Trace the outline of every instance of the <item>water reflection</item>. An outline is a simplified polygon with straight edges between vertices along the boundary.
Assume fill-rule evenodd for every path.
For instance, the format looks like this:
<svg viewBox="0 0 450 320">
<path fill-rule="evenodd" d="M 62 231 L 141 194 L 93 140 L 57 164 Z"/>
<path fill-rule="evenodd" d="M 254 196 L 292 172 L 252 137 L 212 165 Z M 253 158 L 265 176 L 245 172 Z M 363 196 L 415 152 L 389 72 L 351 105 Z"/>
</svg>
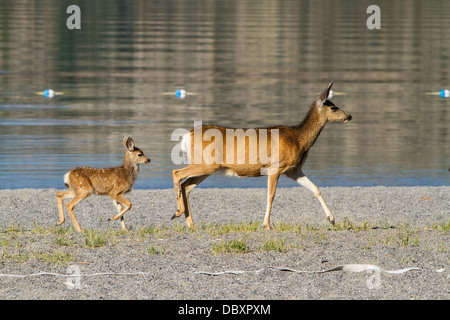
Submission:
<svg viewBox="0 0 450 320">
<path fill-rule="evenodd" d="M 172 187 L 170 151 L 177 142 L 170 141 L 171 132 L 178 128 L 190 128 L 196 120 L 236 127 L 300 123 L 317 93 L 331 80 L 335 81 L 334 90 L 347 93 L 334 97 L 333 102 L 352 114 L 353 122 L 329 124 L 318 139 L 304 168 L 310 178 L 319 185 L 448 185 L 450 160 L 450 100 L 424 94 L 449 87 L 450 40 L 446 31 L 450 26 L 450 3 L 441 1 L 414 2 L 402 1 L 382 3 L 382 29 L 369 31 L 366 27 L 368 1 L 77 1 L 81 9 L 82 30 L 67 30 L 66 25 L 68 1 L 23 1 L 0 2 L 0 171 L 0 188 L 63 188 L 62 175 L 76 165 L 111 166 L 121 163 L 124 151 L 122 140 L 125 133 L 131 134 L 137 143 L 152 159 L 152 165 L 142 169 L 136 188 Z M 265 179 L 233 179 L 212 176 L 201 186 L 266 186 Z M 199 93 L 181 100 L 165 94 L 180 88 Z M 33 93 L 49 88 L 65 93 L 50 100 Z M 293 186 L 288 180 L 281 180 L 280 186 Z"/>
</svg>

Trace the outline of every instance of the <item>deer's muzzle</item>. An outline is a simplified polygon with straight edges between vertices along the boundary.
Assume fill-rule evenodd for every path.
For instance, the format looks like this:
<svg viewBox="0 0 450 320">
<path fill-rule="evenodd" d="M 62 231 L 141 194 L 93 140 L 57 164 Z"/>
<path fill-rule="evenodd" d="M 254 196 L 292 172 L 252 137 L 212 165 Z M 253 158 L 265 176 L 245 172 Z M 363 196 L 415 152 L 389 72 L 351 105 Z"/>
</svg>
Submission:
<svg viewBox="0 0 450 320">
<path fill-rule="evenodd" d="M 346 122 L 347 122 L 351 120 L 352 118 L 353 117 L 349 114 L 347 114 L 346 118 L 341 121 Z"/>
</svg>

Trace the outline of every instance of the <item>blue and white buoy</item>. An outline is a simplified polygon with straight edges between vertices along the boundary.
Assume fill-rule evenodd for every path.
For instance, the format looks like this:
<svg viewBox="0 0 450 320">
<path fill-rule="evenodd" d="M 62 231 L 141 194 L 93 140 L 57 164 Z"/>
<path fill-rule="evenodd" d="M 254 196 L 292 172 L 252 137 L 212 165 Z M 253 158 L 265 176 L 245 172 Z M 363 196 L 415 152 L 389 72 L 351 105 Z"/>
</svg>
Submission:
<svg viewBox="0 0 450 320">
<path fill-rule="evenodd" d="M 186 90 L 182 89 L 178 89 L 180 90 L 176 90 L 175 95 L 176 97 L 180 99 L 184 99 L 185 98 L 187 93 Z"/>
<path fill-rule="evenodd" d="M 441 96 L 439 97 L 445 98 L 449 98 L 450 96 L 450 91 L 446 89 L 442 89 L 444 90 L 441 90 L 439 95 Z"/>
<path fill-rule="evenodd" d="M 189 92 L 184 89 L 178 89 L 174 92 L 164 92 L 161 94 L 165 95 L 174 96 L 179 99 L 184 99 L 186 96 L 191 95 L 196 95 L 199 93 L 193 92 Z"/>
<path fill-rule="evenodd" d="M 61 95 L 65 93 L 61 92 L 57 92 L 51 89 L 46 89 L 46 90 L 39 92 L 35 92 L 35 94 L 44 96 L 46 98 L 52 98 L 56 95 Z"/>
<path fill-rule="evenodd" d="M 51 98 L 54 97 L 55 93 L 54 90 L 50 89 L 47 89 L 43 91 L 43 96 L 47 98 Z"/>
</svg>

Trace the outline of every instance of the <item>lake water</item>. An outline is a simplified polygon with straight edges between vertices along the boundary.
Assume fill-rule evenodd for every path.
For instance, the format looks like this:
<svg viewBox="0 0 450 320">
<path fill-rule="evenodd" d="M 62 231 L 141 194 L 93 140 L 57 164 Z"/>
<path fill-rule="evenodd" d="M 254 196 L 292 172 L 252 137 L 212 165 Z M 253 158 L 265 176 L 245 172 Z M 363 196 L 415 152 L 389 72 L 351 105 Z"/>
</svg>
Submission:
<svg viewBox="0 0 450 320">
<path fill-rule="evenodd" d="M 135 188 L 173 188 L 171 172 L 177 166 L 172 163 L 170 153 L 177 142 L 171 141 L 171 133 L 178 128 L 191 128 L 196 121 L 235 127 L 251 127 L 280 124 L 293 125 L 302 120 L 316 96 L 332 80 L 336 94 L 332 101 L 353 116 L 351 123 L 329 123 L 311 150 L 303 171 L 319 186 L 426 185 L 450 185 L 450 100 L 431 93 L 450 88 L 450 1 L 243 1 L 239 0 L 217 1 L 31 1 L 0 1 L 0 188 L 63 188 L 63 174 L 76 166 L 110 167 L 121 164 L 125 150 L 122 144 L 124 134 L 128 133 L 152 160 L 151 164 L 142 166 Z M 233 179 L 222 176 L 211 176 L 201 186 L 207 187 L 266 187 L 266 178 Z M 81 30 L 68 30 L 66 7 L 76 3 L 81 9 Z M 381 7 L 381 29 L 368 30 L 366 9 L 372 3 Z M 64 93 L 49 99 L 36 94 L 46 89 Z M 179 100 L 174 93 L 179 88 L 195 94 Z M 279 186 L 295 186 L 293 182 L 283 177 Z"/>
</svg>

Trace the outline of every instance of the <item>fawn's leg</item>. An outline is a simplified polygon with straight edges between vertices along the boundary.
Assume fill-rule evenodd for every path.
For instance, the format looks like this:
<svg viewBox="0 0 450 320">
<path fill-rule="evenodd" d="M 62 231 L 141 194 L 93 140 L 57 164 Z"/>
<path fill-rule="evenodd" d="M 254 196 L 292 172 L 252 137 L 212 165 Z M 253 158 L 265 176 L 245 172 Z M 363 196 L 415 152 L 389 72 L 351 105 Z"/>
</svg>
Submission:
<svg viewBox="0 0 450 320">
<path fill-rule="evenodd" d="M 70 190 L 66 190 L 68 191 L 60 191 L 56 192 L 57 201 L 59 214 L 59 222 L 57 223 L 57 227 L 58 226 L 65 222 L 65 219 L 63 205 L 63 199 L 69 197 L 69 198 L 73 198 L 74 196 L 73 192 Z"/>
<path fill-rule="evenodd" d="M 116 201 L 119 202 L 125 206 L 126 208 L 121 211 L 115 216 L 107 220 L 110 221 L 114 221 L 122 217 L 127 211 L 131 209 L 132 205 L 132 203 L 128 200 L 121 194 L 117 195 L 110 195 L 111 198 Z M 124 220 L 122 218 L 122 229 L 124 225 Z"/>
<path fill-rule="evenodd" d="M 79 194 L 75 194 L 74 198 L 66 205 L 66 207 L 69 213 L 69 215 L 75 227 L 78 232 L 82 232 L 82 230 L 76 218 L 73 210 L 76 204 L 82 200 L 86 198 L 91 194 L 89 193 L 77 193 Z"/>
<path fill-rule="evenodd" d="M 118 210 L 119 215 L 120 214 L 123 208 L 121 204 L 115 200 L 113 198 L 113 201 Z M 125 224 L 124 218 L 123 216 L 119 219 L 121 219 L 121 225 L 123 230 L 128 230 Z"/>
</svg>

